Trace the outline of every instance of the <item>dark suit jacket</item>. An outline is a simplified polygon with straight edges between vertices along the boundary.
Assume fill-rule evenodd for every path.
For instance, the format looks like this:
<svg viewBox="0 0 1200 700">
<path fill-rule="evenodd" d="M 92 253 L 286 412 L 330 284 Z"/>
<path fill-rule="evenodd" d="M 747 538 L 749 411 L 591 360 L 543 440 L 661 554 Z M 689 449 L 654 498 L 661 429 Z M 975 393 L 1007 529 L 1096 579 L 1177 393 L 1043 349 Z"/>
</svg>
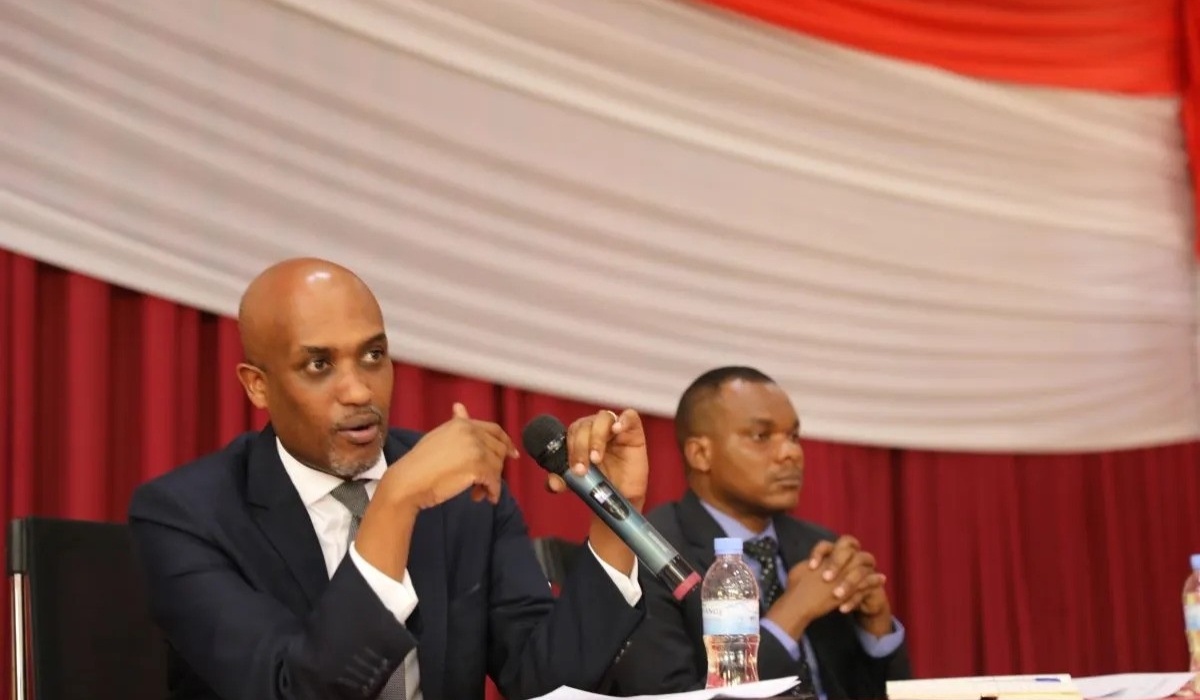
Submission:
<svg viewBox="0 0 1200 700">
<path fill-rule="evenodd" d="M 506 489 L 497 505 L 473 502 L 466 493 L 417 516 L 407 569 L 420 602 L 406 629 L 378 599 L 347 555 L 330 581 L 311 521 L 278 456 L 274 433 L 269 427 L 259 434 L 243 434 L 222 450 L 181 467 L 138 488 L 129 510 L 130 525 L 147 578 L 153 614 L 170 642 L 172 697 L 235 700 L 374 698 L 409 651 L 417 645 L 423 695 L 426 700 L 483 698 L 487 674 L 511 700 L 543 694 L 561 685 L 596 688 L 644 615 L 644 603 L 631 608 L 593 555 L 580 558 L 557 603 L 538 564 L 519 508 Z M 391 429 L 384 450 L 389 465 L 409 450 L 421 434 Z"/>
<path fill-rule="evenodd" d="M 698 590 L 679 603 L 663 584 L 644 573 L 640 580 L 648 614 L 614 669 L 615 692 L 624 695 L 676 692 L 700 688 L 704 686 L 707 664 L 703 640 L 700 594 Z M 889 657 L 875 660 L 863 651 L 851 618 L 835 611 L 814 621 L 806 631 L 817 659 L 822 688 L 830 700 L 856 699 L 874 700 L 886 697 L 886 681 L 912 677 L 905 644 Z M 726 534 L 704 508 L 696 495 L 689 490 L 680 501 L 662 505 L 646 517 L 698 572 L 705 572 L 714 561 L 713 540 Z M 782 557 L 789 568 L 805 559 L 819 540 L 835 541 L 834 534 L 822 528 L 784 515 L 774 520 Z M 799 675 L 799 665 L 770 631 L 761 631 L 758 662 L 761 680 Z"/>
</svg>

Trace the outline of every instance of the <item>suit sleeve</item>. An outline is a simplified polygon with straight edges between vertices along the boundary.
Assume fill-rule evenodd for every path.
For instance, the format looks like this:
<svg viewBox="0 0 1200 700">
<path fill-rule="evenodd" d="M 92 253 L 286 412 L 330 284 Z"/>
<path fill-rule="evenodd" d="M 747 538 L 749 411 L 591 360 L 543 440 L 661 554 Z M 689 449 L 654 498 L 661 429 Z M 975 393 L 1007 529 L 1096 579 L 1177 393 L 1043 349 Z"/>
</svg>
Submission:
<svg viewBox="0 0 1200 700">
<path fill-rule="evenodd" d="M 646 610 L 646 618 L 634 633 L 627 649 L 613 669 L 611 693 L 622 696 L 678 692 L 703 688 L 706 669 L 700 665 L 695 641 L 689 637 L 684 610 L 666 588 L 642 569 L 641 584 Z"/>
<path fill-rule="evenodd" d="M 839 613 L 833 612 L 817 620 L 809 627 L 807 634 L 817 658 L 823 688 L 830 697 L 842 697 L 854 700 L 864 700 L 886 697 L 886 685 L 889 680 L 902 680 L 912 677 L 906 646 L 903 642 L 888 655 L 876 657 L 869 654 L 862 644 L 857 623 Z"/>
<path fill-rule="evenodd" d="M 907 680 L 912 678 L 912 671 L 906 642 L 901 642 L 898 648 L 888 655 L 880 657 L 873 657 L 864 650 L 860 651 L 859 662 L 861 671 L 858 678 L 863 687 L 852 689 L 851 696 L 857 698 L 873 698 L 886 697 L 887 682 L 891 680 Z"/>
<path fill-rule="evenodd" d="M 373 592 L 348 556 L 309 615 L 298 617 L 271 596 L 255 589 L 202 525 L 204 521 L 165 490 L 152 482 L 136 491 L 129 510 L 129 522 L 147 580 L 152 612 L 170 644 L 217 695 L 228 700 L 305 700 L 321 698 L 372 698 L 380 691 L 394 669 L 415 645 L 415 640 Z"/>
<path fill-rule="evenodd" d="M 493 638 L 488 654 L 488 671 L 502 694 L 511 700 L 540 696 L 564 685 L 586 689 L 601 688 L 612 665 L 644 617 L 644 604 L 631 605 L 597 558 L 589 553 L 579 557 L 563 586 L 562 594 L 556 601 L 538 563 L 519 507 L 506 489 L 494 511 L 493 557 L 490 569 L 489 632 Z"/>
</svg>

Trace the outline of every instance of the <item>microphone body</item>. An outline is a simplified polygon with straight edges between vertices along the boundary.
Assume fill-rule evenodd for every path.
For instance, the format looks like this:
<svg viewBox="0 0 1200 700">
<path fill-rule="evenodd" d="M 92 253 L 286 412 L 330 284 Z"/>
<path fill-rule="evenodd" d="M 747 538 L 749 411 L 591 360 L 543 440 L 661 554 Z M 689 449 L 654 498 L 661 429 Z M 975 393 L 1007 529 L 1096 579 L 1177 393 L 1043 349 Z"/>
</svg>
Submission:
<svg viewBox="0 0 1200 700">
<path fill-rule="evenodd" d="M 625 497 L 613 486 L 594 464 L 590 464 L 585 475 L 579 476 L 567 468 L 566 435 L 562 423 L 552 416 L 540 416 L 529 423 L 523 434 L 526 450 L 541 467 L 562 477 L 566 483 L 636 555 L 640 562 L 660 579 L 677 600 L 681 600 L 701 583 L 701 577 L 643 516 L 635 510 Z"/>
</svg>

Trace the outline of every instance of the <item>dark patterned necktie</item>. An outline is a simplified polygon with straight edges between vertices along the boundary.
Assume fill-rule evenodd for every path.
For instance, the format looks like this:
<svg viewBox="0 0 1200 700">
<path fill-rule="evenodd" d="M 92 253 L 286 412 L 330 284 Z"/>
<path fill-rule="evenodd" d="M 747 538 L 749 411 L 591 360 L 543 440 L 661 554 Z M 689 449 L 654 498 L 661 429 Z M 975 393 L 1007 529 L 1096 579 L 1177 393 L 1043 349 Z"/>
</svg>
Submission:
<svg viewBox="0 0 1200 700">
<path fill-rule="evenodd" d="M 773 538 L 768 536 L 757 539 L 744 541 L 743 547 L 744 553 L 760 564 L 761 570 L 760 584 L 761 592 L 760 602 L 762 613 L 766 613 L 783 592 L 783 586 L 780 580 L 778 565 L 779 543 Z M 798 685 L 789 693 L 789 697 L 810 698 L 816 699 L 815 687 L 802 640 L 796 640 L 800 645 Z"/>
<path fill-rule="evenodd" d="M 343 482 L 333 489 L 330 494 L 347 508 L 351 515 L 351 523 L 348 536 L 347 549 L 353 541 L 369 503 L 369 499 L 366 489 L 366 481 L 353 480 Z M 380 700 L 407 700 L 404 659 L 394 671 L 380 694 L 376 697 Z"/>
<path fill-rule="evenodd" d="M 783 592 L 783 587 L 780 582 L 777 562 L 778 556 L 778 542 L 770 536 L 744 542 L 744 552 L 760 564 L 761 570 L 760 582 L 762 611 L 765 613 Z"/>
</svg>

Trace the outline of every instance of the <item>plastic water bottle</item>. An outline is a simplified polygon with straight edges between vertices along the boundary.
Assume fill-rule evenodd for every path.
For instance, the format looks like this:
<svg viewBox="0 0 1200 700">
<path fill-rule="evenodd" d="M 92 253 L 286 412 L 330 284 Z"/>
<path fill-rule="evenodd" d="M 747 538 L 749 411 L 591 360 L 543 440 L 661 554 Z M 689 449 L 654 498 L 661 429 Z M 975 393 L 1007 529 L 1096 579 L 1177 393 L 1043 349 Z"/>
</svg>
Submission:
<svg viewBox="0 0 1200 700">
<path fill-rule="evenodd" d="M 1186 635 L 1190 654 L 1190 672 L 1195 673 L 1200 673 L 1200 554 L 1193 554 L 1190 558 L 1192 573 L 1188 576 L 1183 589 L 1183 600 Z"/>
<path fill-rule="evenodd" d="M 743 541 L 737 538 L 717 538 L 714 542 L 716 559 L 705 575 L 701 588 L 703 633 L 708 665 L 706 688 L 717 688 L 758 681 L 757 656 L 759 641 L 759 588 L 755 576 L 743 559 Z"/>
</svg>

